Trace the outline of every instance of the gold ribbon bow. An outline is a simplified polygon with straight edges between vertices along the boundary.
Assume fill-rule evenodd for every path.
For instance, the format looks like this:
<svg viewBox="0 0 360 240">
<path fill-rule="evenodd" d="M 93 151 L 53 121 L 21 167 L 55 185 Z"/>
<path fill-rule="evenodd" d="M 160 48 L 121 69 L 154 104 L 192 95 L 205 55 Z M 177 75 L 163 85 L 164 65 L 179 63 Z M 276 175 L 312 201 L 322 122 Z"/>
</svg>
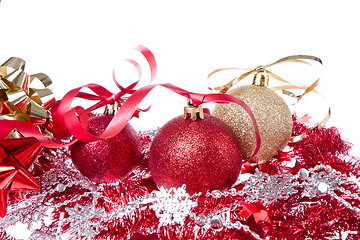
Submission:
<svg viewBox="0 0 360 240">
<path fill-rule="evenodd" d="M 294 56 L 290 56 L 282 58 L 272 63 L 262 66 L 262 65 L 253 69 L 239 68 L 220 68 L 215 70 L 208 75 L 208 79 L 209 78 L 216 73 L 221 71 L 228 70 L 248 70 L 245 73 L 233 79 L 229 82 L 226 84 L 219 87 L 215 87 L 214 90 L 217 90 L 223 93 L 225 93 L 233 86 L 245 78 L 253 73 L 257 74 L 255 73 L 265 72 L 276 79 L 282 82 L 292 85 L 291 83 L 278 76 L 266 68 L 282 63 L 289 62 L 298 62 L 302 63 L 309 64 L 308 62 L 301 60 L 304 59 L 309 60 L 313 60 L 322 64 L 322 62 L 320 58 L 314 56 L 304 55 L 292 55 Z M 320 78 L 318 78 L 309 88 L 306 92 L 310 92 L 313 89 L 319 84 Z"/>
<path fill-rule="evenodd" d="M 12 57 L 0 66 L 0 101 L 2 106 L 1 113 L 0 119 L 10 119 L 26 121 L 32 120 L 35 124 L 43 124 L 49 116 L 49 112 L 46 110 L 46 106 L 54 99 L 52 91 L 48 88 L 52 83 L 51 79 L 46 74 L 41 73 L 30 75 L 24 72 L 25 66 L 25 61 L 16 57 Z"/>
<path fill-rule="evenodd" d="M 312 60 L 321 64 L 322 65 L 321 59 L 317 57 L 308 55 L 294 55 L 282 58 L 272 63 L 262 66 L 262 65 L 253 69 L 239 68 L 220 68 L 213 71 L 208 75 L 208 79 L 213 75 L 218 72 L 228 70 L 245 70 L 248 71 L 235 78 L 226 84 L 213 89 L 219 91 L 222 93 L 226 93 L 229 89 L 242 80 L 248 76 L 254 73 L 255 75 L 259 73 L 265 73 L 282 82 L 289 85 L 284 86 L 272 87 L 271 89 L 276 91 L 278 90 L 282 90 L 283 94 L 293 97 L 297 98 L 297 102 L 304 96 L 310 92 L 313 92 L 317 94 L 322 97 L 315 89 L 320 83 L 320 78 L 316 79 L 309 87 L 303 86 L 297 86 L 287 81 L 270 71 L 268 68 L 275 65 L 288 62 L 297 62 L 307 64 L 311 64 L 304 60 Z M 330 106 L 328 112 L 322 121 L 318 123 L 317 128 L 322 128 L 329 119 L 331 114 Z M 300 95 L 296 95 L 291 92 L 285 89 L 302 89 L 305 91 Z"/>
</svg>

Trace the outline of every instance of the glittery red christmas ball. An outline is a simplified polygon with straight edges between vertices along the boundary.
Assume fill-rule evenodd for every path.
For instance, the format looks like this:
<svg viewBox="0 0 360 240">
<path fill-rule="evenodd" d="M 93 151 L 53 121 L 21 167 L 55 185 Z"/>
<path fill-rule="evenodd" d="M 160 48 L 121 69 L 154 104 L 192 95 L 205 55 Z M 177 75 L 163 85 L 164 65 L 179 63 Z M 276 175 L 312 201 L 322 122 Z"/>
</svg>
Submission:
<svg viewBox="0 0 360 240">
<path fill-rule="evenodd" d="M 175 118 L 166 123 L 158 132 L 153 141 L 150 150 L 149 166 L 154 180 L 158 187 L 162 186 L 166 188 L 175 187 L 180 187 L 185 183 L 187 192 L 191 194 L 197 192 L 204 192 L 208 190 L 224 190 L 232 186 L 237 179 L 240 172 L 242 161 L 242 155 L 240 145 L 235 135 L 229 127 L 220 120 L 210 115 L 205 114 L 205 118 L 195 120 L 185 119 L 181 116 Z"/>
<path fill-rule="evenodd" d="M 111 138 L 85 143 L 79 141 L 72 145 L 71 150 L 71 158 L 76 168 L 85 176 L 91 180 L 98 183 L 103 182 L 114 182 L 119 180 L 128 174 L 139 162 L 141 154 L 141 146 L 139 138 L 136 131 L 131 125 L 127 124 L 119 134 Z M 91 133 L 98 136 L 103 132 L 113 117 L 113 115 L 103 115 L 101 116 L 96 116 L 89 119 L 87 130 Z"/>
</svg>

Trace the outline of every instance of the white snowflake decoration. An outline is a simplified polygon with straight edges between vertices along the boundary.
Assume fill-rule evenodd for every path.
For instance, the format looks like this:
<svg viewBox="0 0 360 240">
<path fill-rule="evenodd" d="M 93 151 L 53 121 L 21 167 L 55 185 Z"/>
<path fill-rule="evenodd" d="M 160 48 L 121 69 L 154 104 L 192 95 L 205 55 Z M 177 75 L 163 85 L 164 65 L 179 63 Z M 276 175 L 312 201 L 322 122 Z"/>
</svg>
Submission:
<svg viewBox="0 0 360 240">
<path fill-rule="evenodd" d="M 102 218 L 104 209 L 97 209 L 94 204 L 89 205 L 87 206 L 83 206 L 77 203 L 74 208 L 65 208 L 69 215 L 70 216 L 63 221 L 70 223 L 70 228 L 67 230 L 77 232 L 77 236 L 78 238 L 82 237 L 86 237 L 88 239 L 92 239 L 98 232 L 100 221 L 97 221 L 96 218 Z"/>
<path fill-rule="evenodd" d="M 156 196 L 154 203 L 149 207 L 155 211 L 156 215 L 159 219 L 159 226 L 165 225 L 169 225 L 177 223 L 183 225 L 186 217 L 191 213 L 191 209 L 197 205 L 197 203 L 191 200 L 189 195 L 186 191 L 186 184 L 181 187 L 177 188 L 173 188 L 167 189 L 163 187 L 160 187 L 159 191 L 153 191 L 153 195 Z"/>
</svg>

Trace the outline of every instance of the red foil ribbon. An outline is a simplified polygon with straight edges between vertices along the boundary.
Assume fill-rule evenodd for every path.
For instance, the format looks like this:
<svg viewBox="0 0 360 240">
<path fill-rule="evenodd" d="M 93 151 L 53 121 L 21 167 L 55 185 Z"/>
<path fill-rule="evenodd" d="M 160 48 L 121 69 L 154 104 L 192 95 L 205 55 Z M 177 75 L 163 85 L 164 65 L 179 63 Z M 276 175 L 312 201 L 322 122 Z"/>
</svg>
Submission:
<svg viewBox="0 0 360 240">
<path fill-rule="evenodd" d="M 38 141 L 34 138 L 20 138 L 16 139 L 9 139 L 0 141 L 0 207 L 0 217 L 6 216 L 8 195 L 10 191 L 40 190 L 40 187 L 36 180 L 30 175 L 27 170 L 33 162 L 39 152 L 42 148 Z"/>
</svg>

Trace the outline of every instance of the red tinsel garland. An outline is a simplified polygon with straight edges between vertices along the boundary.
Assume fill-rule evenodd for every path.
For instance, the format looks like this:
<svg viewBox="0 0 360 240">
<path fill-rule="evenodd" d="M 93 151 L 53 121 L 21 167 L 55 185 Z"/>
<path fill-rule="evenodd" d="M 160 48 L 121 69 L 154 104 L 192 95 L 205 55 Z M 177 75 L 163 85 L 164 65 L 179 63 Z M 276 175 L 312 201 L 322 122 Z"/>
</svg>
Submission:
<svg viewBox="0 0 360 240">
<path fill-rule="evenodd" d="M 6 230 L 1 230 L 0 228 L 0 239 L 3 240 L 17 240 L 13 237 L 8 235 L 5 231 Z"/>
<path fill-rule="evenodd" d="M 292 195 L 289 199 L 279 200 L 268 206 L 271 221 L 262 223 L 262 225 L 271 239 L 335 239 L 338 237 L 349 236 L 345 239 L 360 239 L 360 233 L 359 215 L 358 215 L 328 195 L 312 198 L 302 197 L 302 190 L 298 189 L 298 193 Z M 298 135 L 305 132 L 306 136 L 297 142 L 288 144 L 293 148 L 291 155 L 296 157 L 296 164 L 291 170 L 291 174 L 295 174 L 302 168 L 308 169 L 314 167 L 319 164 L 329 165 L 334 169 L 349 176 L 350 173 L 358 177 L 360 173 L 359 163 L 359 159 L 348 155 L 351 148 L 350 143 L 342 139 L 338 129 L 334 127 L 318 129 L 311 129 L 304 124 L 297 122 L 295 118 L 294 124 L 293 135 Z M 279 165 L 280 161 L 279 155 L 272 161 L 259 166 L 259 169 L 263 172 L 274 173 L 276 168 L 276 174 L 289 171 L 289 168 L 283 168 Z M 359 192 L 359 188 L 349 185 L 344 188 L 355 192 Z M 359 206 L 360 202 L 352 199 L 352 205 Z M 353 234 L 348 235 L 349 231 Z"/>
<path fill-rule="evenodd" d="M 345 236 L 349 239 L 360 239 L 360 232 L 359 215 L 328 194 L 318 194 L 311 198 L 303 192 L 307 190 L 300 186 L 293 186 L 298 192 L 285 199 L 279 199 L 265 205 L 246 205 L 246 196 L 234 195 L 225 195 L 220 192 L 218 196 L 210 194 L 193 195 L 190 199 L 198 204 L 191 211 L 197 216 L 202 215 L 207 216 L 228 214 L 223 209 L 228 207 L 230 213 L 228 219 L 232 222 L 240 221 L 261 237 L 267 237 L 271 239 L 341 239 Z M 91 191 L 96 188 L 99 195 L 96 202 L 96 209 L 103 209 L 104 213 L 110 213 L 114 211 L 114 203 L 120 206 L 128 206 L 133 202 L 157 189 L 149 174 L 148 163 L 148 152 L 151 142 L 151 136 L 145 133 L 140 133 L 143 150 L 141 164 L 135 171 L 122 181 L 114 185 L 95 185 L 90 182 L 84 182 L 83 178 L 76 170 L 71 168 L 69 155 L 66 149 L 62 151 L 58 150 L 45 149 L 32 168 L 31 172 L 42 184 L 42 192 L 28 192 L 23 195 L 30 200 L 40 194 L 46 195 L 41 202 L 31 202 L 34 206 L 23 213 L 18 213 L 22 222 L 30 225 L 38 208 L 50 205 L 63 204 L 52 212 L 50 225 L 43 224 L 42 228 L 32 231 L 39 236 L 53 236 L 59 230 L 59 219 L 70 217 L 67 208 L 74 208 L 78 205 L 89 206 L 96 200 Z M 359 177 L 360 173 L 359 159 L 349 155 L 351 144 L 341 138 L 339 130 L 333 127 L 329 128 L 314 129 L 302 123 L 297 122 L 294 116 L 294 124 L 293 135 L 305 134 L 300 141 L 289 144 L 288 148 L 276 156 L 270 161 L 257 166 L 246 165 L 241 173 L 254 173 L 256 168 L 262 172 L 272 175 L 297 174 L 301 168 L 309 169 L 321 164 L 328 165 L 345 175 Z M 245 231 L 221 226 L 217 229 L 200 225 L 197 219 L 187 216 L 184 225 L 178 224 L 159 226 L 159 220 L 149 203 L 134 207 L 126 213 L 109 219 L 104 219 L 100 222 L 99 230 L 93 239 L 129 239 L 134 240 L 149 239 L 255 239 Z M 340 191 L 335 191 L 337 195 L 343 198 L 353 206 L 360 206 L 360 201 L 351 197 Z M 70 238 L 75 238 L 77 233 L 71 227 L 71 223 L 67 222 L 60 229 L 64 233 L 68 232 Z M 360 195 L 359 186 L 352 183 L 343 183 L 342 187 Z M 260 213 L 247 209 L 252 206 L 267 213 L 267 218 L 260 217 Z M 1 229 L 0 240 L 14 240 Z M 12 196 L 10 205 L 17 205 L 19 200 Z M 290 167 L 289 162 L 296 160 L 294 167 Z M 234 189 L 241 190 L 243 186 L 239 184 Z M 79 239 L 87 239 L 84 235 Z M 95 217 L 92 221 L 100 220 Z M 31 216 L 25 215 L 29 211 Z"/>
</svg>

